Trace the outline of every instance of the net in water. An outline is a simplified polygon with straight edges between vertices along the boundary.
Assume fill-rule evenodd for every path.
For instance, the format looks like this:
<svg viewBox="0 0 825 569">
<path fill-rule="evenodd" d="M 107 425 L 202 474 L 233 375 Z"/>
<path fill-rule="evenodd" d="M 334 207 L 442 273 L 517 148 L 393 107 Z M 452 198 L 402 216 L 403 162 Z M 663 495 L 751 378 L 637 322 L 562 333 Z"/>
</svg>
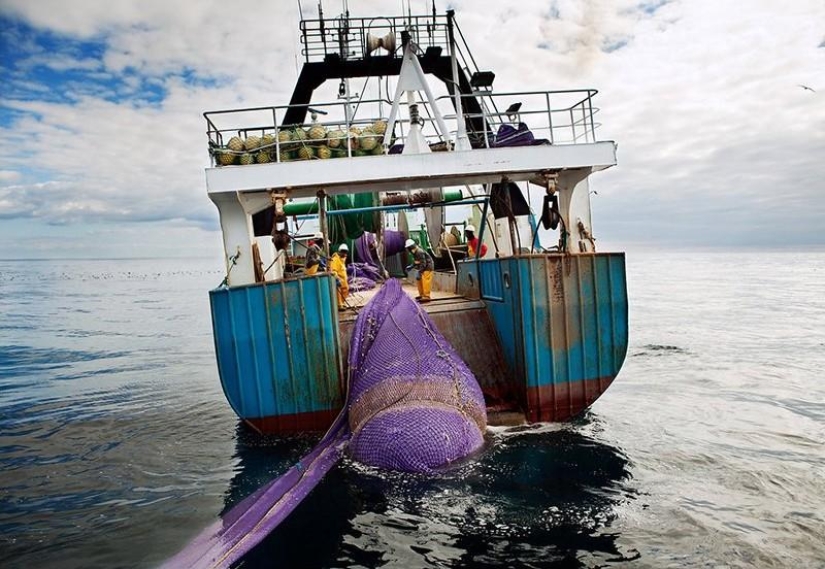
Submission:
<svg viewBox="0 0 825 569">
<path fill-rule="evenodd" d="M 292 468 L 239 503 L 163 567 L 229 567 L 236 563 L 289 515 L 338 461 L 346 449 L 355 460 L 375 467 L 420 473 L 428 473 L 471 454 L 482 446 L 486 420 L 486 408 L 481 390 L 472 373 L 438 331 L 426 312 L 403 291 L 398 280 L 389 280 L 360 312 L 353 330 L 349 355 L 350 383 L 346 405 L 322 440 Z"/>
<path fill-rule="evenodd" d="M 486 426 L 486 409 L 482 392 L 473 374 L 437 329 L 426 312 L 403 291 L 399 281 L 391 279 L 360 313 L 352 333 L 349 363 L 351 377 L 348 404 L 351 435 L 349 454 L 359 462 L 383 468 L 414 472 L 429 472 L 468 455 L 481 447 Z"/>
</svg>

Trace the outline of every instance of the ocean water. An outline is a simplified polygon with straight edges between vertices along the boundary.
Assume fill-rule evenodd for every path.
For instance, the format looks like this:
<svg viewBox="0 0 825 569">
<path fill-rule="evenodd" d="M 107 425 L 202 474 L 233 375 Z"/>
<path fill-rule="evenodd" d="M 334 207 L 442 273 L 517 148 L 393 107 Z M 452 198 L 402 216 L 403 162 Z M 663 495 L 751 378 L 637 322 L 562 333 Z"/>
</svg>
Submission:
<svg viewBox="0 0 825 569">
<path fill-rule="evenodd" d="M 435 478 L 378 472 L 346 461 L 338 465 L 286 522 L 242 562 L 242 567 L 825 567 L 825 309 L 825 252 L 630 252 L 628 253 L 631 342 L 625 366 L 613 386 L 584 416 L 568 424 L 490 430 L 486 450 L 474 460 Z M 262 438 L 243 429 L 226 403 L 216 375 L 207 292 L 224 277 L 217 260 L 98 260 L 90 261 L 0 261 L 0 568 L 156 567 L 232 505 L 286 469 L 314 444 L 314 437 Z"/>
</svg>

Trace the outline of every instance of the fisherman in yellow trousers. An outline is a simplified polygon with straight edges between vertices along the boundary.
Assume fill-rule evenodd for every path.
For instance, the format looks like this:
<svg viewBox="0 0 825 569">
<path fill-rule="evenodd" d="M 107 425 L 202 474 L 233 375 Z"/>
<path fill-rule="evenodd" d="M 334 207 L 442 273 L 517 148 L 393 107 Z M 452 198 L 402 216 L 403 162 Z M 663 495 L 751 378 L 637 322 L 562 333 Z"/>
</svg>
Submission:
<svg viewBox="0 0 825 569">
<path fill-rule="evenodd" d="M 416 299 L 421 303 L 431 302 L 430 296 L 434 267 L 434 263 L 432 257 L 415 243 L 413 239 L 408 239 L 405 243 L 405 247 L 413 257 L 413 264 L 407 267 L 407 271 L 416 269 L 418 273 L 416 279 L 419 295 Z"/>
<path fill-rule="evenodd" d="M 335 275 L 337 284 L 338 310 L 341 311 L 345 309 L 344 304 L 349 292 L 346 268 L 346 261 L 348 253 L 348 246 L 345 244 L 341 244 L 336 253 L 332 255 L 329 266 L 329 270 Z"/>
</svg>

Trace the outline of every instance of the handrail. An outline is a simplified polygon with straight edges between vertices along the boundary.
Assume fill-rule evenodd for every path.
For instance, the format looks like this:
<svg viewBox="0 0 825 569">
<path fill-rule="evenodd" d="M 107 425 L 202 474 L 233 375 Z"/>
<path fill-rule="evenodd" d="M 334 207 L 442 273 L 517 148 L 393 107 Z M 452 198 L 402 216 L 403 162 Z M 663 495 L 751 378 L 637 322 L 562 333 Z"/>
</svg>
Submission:
<svg viewBox="0 0 825 569">
<path fill-rule="evenodd" d="M 449 45 L 447 34 L 447 15 L 427 15 L 374 17 L 366 18 L 341 16 L 330 19 L 305 19 L 300 22 L 302 53 L 306 62 L 321 60 L 333 53 L 345 60 L 351 57 L 362 58 L 368 55 L 366 40 L 367 33 L 387 30 L 397 38 L 397 47 L 401 46 L 400 34 L 405 32 L 410 34 L 412 40 L 423 48 L 436 46 L 445 48 Z M 341 53 L 343 47 L 347 49 L 347 53 Z"/>
<path fill-rule="evenodd" d="M 361 150 L 359 140 L 352 141 L 362 136 L 369 138 L 374 135 L 365 130 L 363 135 L 354 130 L 376 125 L 376 121 L 387 120 L 381 115 L 392 104 L 387 98 L 359 99 L 358 114 L 353 117 L 344 112 L 345 101 L 306 103 L 290 105 L 248 107 L 236 109 L 221 109 L 203 113 L 207 126 L 207 134 L 216 164 L 219 153 L 229 158 L 223 165 L 234 164 L 233 155 L 244 164 L 249 164 L 238 157 L 249 152 L 239 148 L 227 149 L 228 137 L 248 138 L 252 136 L 269 137 L 264 146 L 248 151 L 267 151 L 271 156 L 254 156 L 261 162 L 282 161 L 282 150 L 287 152 L 285 159 L 291 159 L 288 153 L 301 154 L 301 159 L 311 159 L 315 154 L 314 149 L 300 150 L 302 146 L 332 145 L 333 138 L 326 135 L 310 139 L 306 136 L 282 142 L 280 132 L 321 126 L 331 132 L 343 130 L 344 141 L 340 148 L 348 157 L 389 152 L 388 148 L 372 141 Z M 471 134 L 474 146 L 491 147 L 503 125 L 510 124 L 521 129 L 524 122 L 536 138 L 545 139 L 554 144 L 573 144 L 597 141 L 595 131 L 601 125 L 593 119 L 599 109 L 593 106 L 593 98 L 598 92 L 595 88 L 547 91 L 535 90 L 461 94 L 462 98 L 477 97 L 484 103 L 480 110 L 462 115 L 466 121 L 484 125 L 483 130 L 475 129 Z M 431 111 L 425 101 L 414 101 L 423 109 L 419 114 L 423 121 L 422 134 L 430 144 L 446 142 L 432 125 Z M 291 109 L 324 111 L 312 123 L 283 125 L 279 123 Z M 409 119 L 400 118 L 396 121 L 393 144 L 403 144 L 408 133 Z M 436 106 L 452 105 L 452 97 L 445 95 L 436 99 Z M 522 103 L 518 110 L 509 112 L 496 110 L 516 102 Z M 341 151 L 334 151 L 333 156 L 342 156 Z"/>
</svg>

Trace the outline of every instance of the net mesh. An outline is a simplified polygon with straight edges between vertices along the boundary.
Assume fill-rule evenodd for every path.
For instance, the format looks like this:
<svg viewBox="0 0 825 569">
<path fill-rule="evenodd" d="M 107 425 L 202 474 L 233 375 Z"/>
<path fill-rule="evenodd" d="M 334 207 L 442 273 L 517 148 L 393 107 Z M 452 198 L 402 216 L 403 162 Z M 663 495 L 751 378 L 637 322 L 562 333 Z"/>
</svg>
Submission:
<svg viewBox="0 0 825 569">
<path fill-rule="evenodd" d="M 349 399 L 349 424 L 352 435 L 348 452 L 359 462 L 377 467 L 414 472 L 428 472 L 464 457 L 481 447 L 486 426 L 486 410 L 481 390 L 472 373 L 435 327 L 426 312 L 402 291 L 399 280 L 389 280 L 360 314 L 353 330 L 349 360 L 351 377 Z"/>
<path fill-rule="evenodd" d="M 236 563 L 289 515 L 340 458 L 349 439 L 349 454 L 360 462 L 381 468 L 412 472 L 427 473 L 468 455 L 481 447 L 486 426 L 486 408 L 481 390 L 472 373 L 436 329 L 429 317 L 402 289 L 399 280 L 392 279 L 386 283 L 359 315 L 352 334 L 349 363 L 352 373 L 347 406 L 321 441 L 292 468 L 242 501 L 162 567 L 171 568 L 229 567 Z"/>
<path fill-rule="evenodd" d="M 366 263 L 353 262 L 347 265 L 348 284 L 350 291 L 355 292 L 369 290 L 373 289 L 379 281 L 383 281 L 384 277 L 382 273 L 378 268 Z"/>
</svg>

